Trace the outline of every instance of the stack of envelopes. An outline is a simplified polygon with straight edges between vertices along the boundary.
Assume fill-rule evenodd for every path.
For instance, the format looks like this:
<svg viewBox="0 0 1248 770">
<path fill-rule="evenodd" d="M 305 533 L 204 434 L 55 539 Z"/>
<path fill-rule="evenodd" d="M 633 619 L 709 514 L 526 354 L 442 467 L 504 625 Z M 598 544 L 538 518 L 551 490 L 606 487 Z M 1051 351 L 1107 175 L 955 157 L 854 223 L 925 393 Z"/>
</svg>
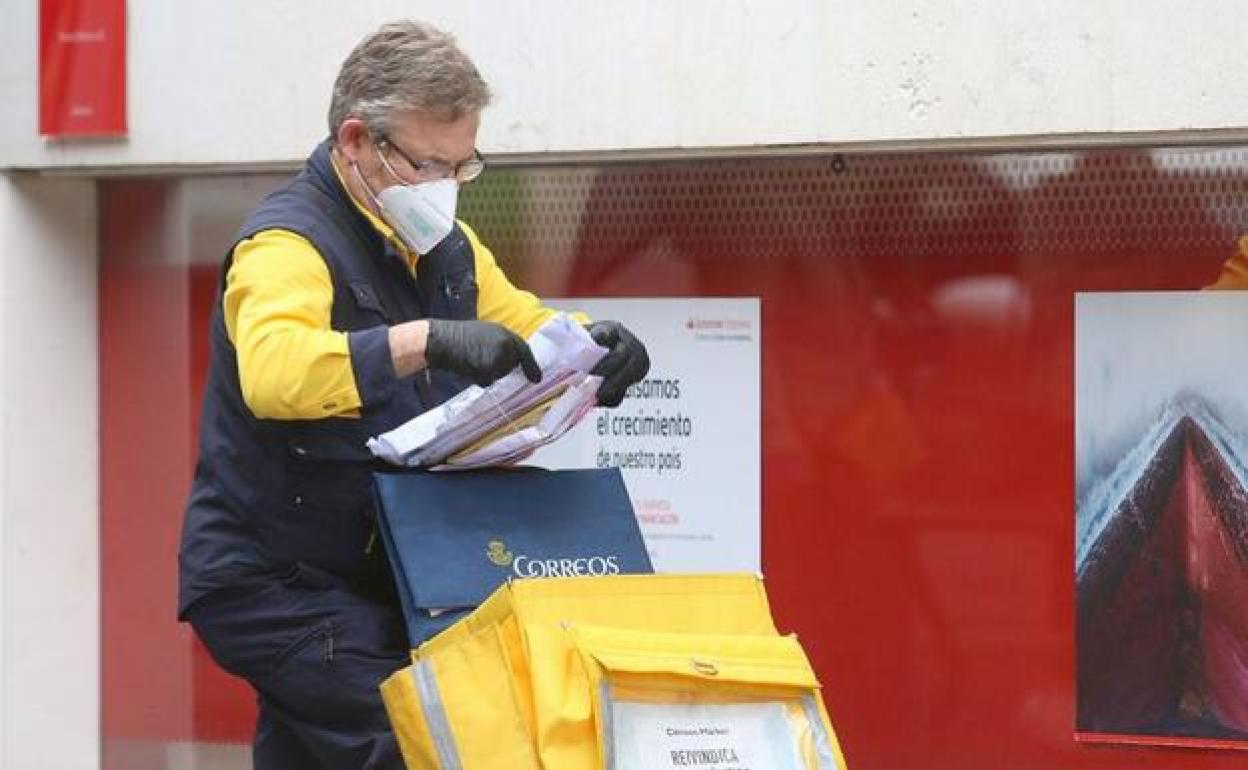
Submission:
<svg viewBox="0 0 1248 770">
<path fill-rule="evenodd" d="M 596 406 L 596 392 L 602 379 L 588 373 L 609 351 L 596 344 L 581 325 L 565 314 L 558 314 L 537 330 L 528 342 L 543 375 L 540 382 L 532 384 L 518 368 L 488 387 L 471 386 L 442 405 L 424 413 L 393 430 L 369 440 L 368 447 L 377 456 L 395 465 L 439 469 L 464 469 L 511 464 L 524 459 L 541 446 L 563 435 Z"/>
</svg>

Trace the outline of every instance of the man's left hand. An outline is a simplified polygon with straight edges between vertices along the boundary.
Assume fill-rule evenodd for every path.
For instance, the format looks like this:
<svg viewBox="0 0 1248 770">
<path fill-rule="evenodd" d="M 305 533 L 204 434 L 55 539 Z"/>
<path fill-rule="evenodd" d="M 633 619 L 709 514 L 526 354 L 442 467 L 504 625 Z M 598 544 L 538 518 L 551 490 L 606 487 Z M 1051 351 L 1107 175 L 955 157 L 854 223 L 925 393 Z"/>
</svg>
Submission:
<svg viewBox="0 0 1248 770">
<path fill-rule="evenodd" d="M 628 387 L 644 378 L 651 364 L 645 346 L 623 325 L 615 321 L 599 321 L 589 325 L 588 330 L 594 341 L 610 351 L 590 373 L 605 378 L 597 392 L 598 404 L 609 407 L 616 407 L 621 403 Z"/>
</svg>

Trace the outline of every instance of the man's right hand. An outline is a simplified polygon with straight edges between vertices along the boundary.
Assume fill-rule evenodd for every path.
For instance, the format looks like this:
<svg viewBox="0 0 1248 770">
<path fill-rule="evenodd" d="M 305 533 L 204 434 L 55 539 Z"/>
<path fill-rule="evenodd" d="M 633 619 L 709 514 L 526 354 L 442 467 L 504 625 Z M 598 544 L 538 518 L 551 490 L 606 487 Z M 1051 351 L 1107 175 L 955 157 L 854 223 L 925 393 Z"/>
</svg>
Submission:
<svg viewBox="0 0 1248 770">
<path fill-rule="evenodd" d="M 541 381 L 541 371 L 527 343 L 515 333 L 496 323 L 473 320 L 460 321 L 430 318 L 424 357 L 429 366 L 450 370 L 463 376 L 481 386 L 486 386 L 505 375 L 519 365 L 530 382 Z"/>
</svg>

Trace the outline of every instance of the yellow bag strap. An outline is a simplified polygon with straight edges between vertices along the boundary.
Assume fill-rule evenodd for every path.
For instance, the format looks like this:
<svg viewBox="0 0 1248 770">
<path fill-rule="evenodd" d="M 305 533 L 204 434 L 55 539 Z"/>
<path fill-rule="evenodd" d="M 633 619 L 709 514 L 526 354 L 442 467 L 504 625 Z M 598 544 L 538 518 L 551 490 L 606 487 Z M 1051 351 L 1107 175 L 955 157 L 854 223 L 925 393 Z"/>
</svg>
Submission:
<svg viewBox="0 0 1248 770">
<path fill-rule="evenodd" d="M 441 770 L 462 770 L 462 764 L 455 746 L 454 738 L 432 667 L 430 660 L 422 659 L 416 661 L 410 668 L 414 684 L 418 693 L 425 719 L 439 759 Z"/>
</svg>

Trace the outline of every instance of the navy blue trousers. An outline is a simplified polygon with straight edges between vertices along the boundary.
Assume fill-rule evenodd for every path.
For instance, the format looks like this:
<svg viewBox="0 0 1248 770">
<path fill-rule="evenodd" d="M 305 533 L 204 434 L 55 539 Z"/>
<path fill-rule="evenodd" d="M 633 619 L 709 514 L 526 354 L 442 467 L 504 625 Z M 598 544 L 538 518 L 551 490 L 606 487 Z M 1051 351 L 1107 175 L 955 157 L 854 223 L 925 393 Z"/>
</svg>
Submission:
<svg viewBox="0 0 1248 770">
<path fill-rule="evenodd" d="M 320 571 L 301 565 L 286 573 L 214 592 L 198 600 L 187 612 L 187 618 L 216 661 L 226 670 L 247 680 L 257 692 L 259 711 L 253 754 L 254 770 L 402 770 L 403 763 L 377 688 L 381 681 L 410 662 L 408 643 L 397 601 L 386 591 L 362 591 Z"/>
</svg>

